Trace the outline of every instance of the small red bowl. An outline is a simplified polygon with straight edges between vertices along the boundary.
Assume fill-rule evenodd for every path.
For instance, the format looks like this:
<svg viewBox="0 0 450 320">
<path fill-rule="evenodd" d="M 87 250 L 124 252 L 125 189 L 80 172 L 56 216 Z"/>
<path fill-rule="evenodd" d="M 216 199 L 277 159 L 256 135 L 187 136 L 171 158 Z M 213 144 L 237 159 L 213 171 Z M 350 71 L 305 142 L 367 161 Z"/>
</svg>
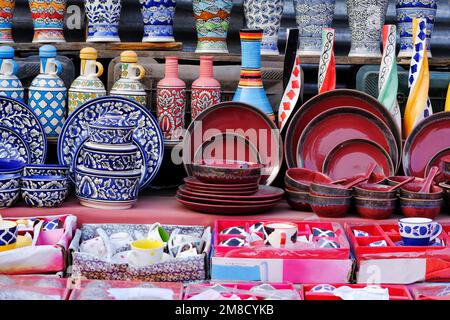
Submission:
<svg viewBox="0 0 450 320">
<path fill-rule="evenodd" d="M 254 183 L 259 182 L 263 165 L 256 163 L 237 161 L 203 160 L 198 163 L 194 163 L 192 167 L 194 176 L 202 182 L 216 184 L 231 184 Z"/>
<path fill-rule="evenodd" d="M 331 183 L 332 179 L 326 175 L 322 173 L 308 169 L 304 168 L 291 168 L 286 171 L 285 180 L 285 186 L 291 189 L 300 191 L 309 192 L 309 187 L 312 182 L 321 183 Z"/>
<path fill-rule="evenodd" d="M 397 184 L 413 177 L 409 176 L 391 176 L 386 179 L 386 183 L 391 186 L 397 185 Z M 415 180 L 414 180 L 410 183 L 415 182 L 422 182 L 425 180 L 420 178 L 415 177 Z"/>
<path fill-rule="evenodd" d="M 392 186 L 378 184 L 362 183 L 355 187 L 354 188 L 354 192 L 356 197 L 364 198 L 379 199 L 391 199 L 396 198 L 398 190 L 388 191 Z"/>
<path fill-rule="evenodd" d="M 315 213 L 320 217 L 333 218 L 337 218 L 345 216 L 351 207 L 352 201 L 352 197 L 328 197 L 313 195 L 310 194 L 310 204 L 313 211 Z"/>
<path fill-rule="evenodd" d="M 360 198 L 356 197 L 355 202 L 356 210 L 361 217 L 369 219 L 374 219 L 378 220 L 383 219 L 387 219 L 395 212 L 397 204 L 398 198 L 384 199 L 378 199 Z"/>
<path fill-rule="evenodd" d="M 400 207 L 402 212 L 404 216 L 409 217 L 420 217 L 433 219 L 437 217 L 441 211 L 443 203 L 443 199 L 430 200 L 420 199 L 414 199 L 400 198 Z"/>
<path fill-rule="evenodd" d="M 287 201 L 291 208 L 301 211 L 311 211 L 311 207 L 309 202 L 309 193 L 307 192 L 294 191 L 289 189 L 284 190 L 286 191 Z"/>
<path fill-rule="evenodd" d="M 352 189 L 347 189 L 342 186 L 343 185 L 335 184 L 324 184 L 316 183 L 312 182 L 310 186 L 310 193 L 311 195 L 328 197 L 351 197 L 353 192 Z"/>
<path fill-rule="evenodd" d="M 435 185 L 431 186 L 431 192 L 429 193 L 421 193 L 419 192 L 423 185 L 423 183 L 421 182 L 412 182 L 407 184 L 400 188 L 400 196 L 403 198 L 416 199 L 433 200 L 442 199 L 444 195 L 443 193 L 443 189 L 438 186 Z"/>
</svg>

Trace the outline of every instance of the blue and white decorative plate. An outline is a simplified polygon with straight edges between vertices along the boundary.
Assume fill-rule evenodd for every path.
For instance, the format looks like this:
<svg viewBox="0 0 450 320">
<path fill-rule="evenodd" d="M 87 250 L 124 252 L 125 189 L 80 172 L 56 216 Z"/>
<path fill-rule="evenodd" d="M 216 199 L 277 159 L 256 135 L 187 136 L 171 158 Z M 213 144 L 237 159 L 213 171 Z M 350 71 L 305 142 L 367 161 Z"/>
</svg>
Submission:
<svg viewBox="0 0 450 320">
<path fill-rule="evenodd" d="M 164 143 L 162 132 L 156 119 L 152 116 L 150 112 L 141 105 L 131 100 L 122 97 L 112 96 L 105 96 L 91 100 L 77 108 L 67 119 L 62 129 L 58 142 L 58 154 L 59 164 L 70 166 L 70 177 L 74 182 L 74 169 L 77 164 L 81 162 L 79 155 L 80 148 L 85 142 L 88 137 L 89 124 L 108 112 L 118 113 L 127 117 L 127 119 L 136 123 L 137 127 L 134 133 L 134 143 L 139 149 L 138 156 L 141 160 L 141 165 L 143 173 L 140 184 L 140 188 L 146 187 L 155 177 L 161 165 L 163 159 Z"/>
<path fill-rule="evenodd" d="M 29 148 L 30 152 L 30 161 L 27 163 L 44 163 L 47 151 L 47 139 L 43 128 L 36 114 L 24 103 L 8 97 L 0 96 L 0 125 L 13 131 L 25 141 Z"/>
<path fill-rule="evenodd" d="M 31 159 L 30 150 L 27 144 L 18 133 L 0 124 L 0 158 L 6 158 L 19 160 L 25 163 L 29 163 Z"/>
</svg>

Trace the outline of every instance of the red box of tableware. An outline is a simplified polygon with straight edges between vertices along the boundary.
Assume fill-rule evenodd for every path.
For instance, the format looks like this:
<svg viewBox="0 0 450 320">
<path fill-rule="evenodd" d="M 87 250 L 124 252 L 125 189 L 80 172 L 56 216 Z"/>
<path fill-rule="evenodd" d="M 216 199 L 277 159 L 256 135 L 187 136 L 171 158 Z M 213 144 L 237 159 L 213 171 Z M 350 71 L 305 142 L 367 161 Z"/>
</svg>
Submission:
<svg viewBox="0 0 450 320">
<path fill-rule="evenodd" d="M 63 279 L 53 275 L 0 275 L 0 300 L 65 300 L 69 298 L 70 290 L 67 284 L 67 279 Z"/>
<path fill-rule="evenodd" d="M 404 245 L 399 232 L 399 227 L 397 223 L 349 223 L 344 225 L 357 263 L 356 278 L 358 283 L 373 283 L 410 284 L 425 281 L 436 281 L 441 282 L 450 280 L 450 224 L 442 224 L 442 231 L 436 240 L 426 246 L 418 246 Z"/>
<path fill-rule="evenodd" d="M 213 239 L 214 248 L 211 260 L 211 278 L 215 281 L 248 281 L 304 283 L 348 283 L 352 273 L 353 261 L 350 255 L 350 246 L 343 228 L 339 223 L 315 221 L 277 221 L 251 220 L 216 220 Z M 274 238 L 275 233 L 264 227 L 276 225 L 277 223 L 281 229 L 284 225 L 293 225 L 296 232 L 285 237 L 279 246 L 270 243 Z"/>
<path fill-rule="evenodd" d="M 357 298 L 357 296 L 350 294 L 352 290 L 366 289 L 370 287 L 364 284 L 319 284 L 321 285 L 313 284 L 303 284 L 303 295 L 305 300 L 342 300 L 346 299 L 348 300 L 352 299 L 353 300 L 357 299 L 362 300 L 374 300 L 374 295 L 368 295 Z M 388 285 L 382 284 L 374 286 L 376 291 L 380 289 L 383 291 L 387 289 L 387 298 L 390 300 L 413 300 L 407 286 L 403 285 Z M 347 291 L 332 293 L 336 289 L 342 289 L 346 287 Z"/>
</svg>

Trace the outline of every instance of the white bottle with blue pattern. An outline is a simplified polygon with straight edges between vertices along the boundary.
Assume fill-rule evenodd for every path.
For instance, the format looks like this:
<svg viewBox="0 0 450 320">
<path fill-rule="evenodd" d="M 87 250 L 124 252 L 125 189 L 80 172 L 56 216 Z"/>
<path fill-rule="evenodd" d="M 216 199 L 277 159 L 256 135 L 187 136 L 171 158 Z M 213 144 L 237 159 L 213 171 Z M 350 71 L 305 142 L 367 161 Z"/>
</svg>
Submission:
<svg viewBox="0 0 450 320">
<path fill-rule="evenodd" d="M 24 90 L 21 82 L 16 75 L 18 68 L 17 63 L 13 60 L 14 56 L 14 49 L 9 46 L 1 46 L 0 49 L 0 95 L 10 97 L 23 102 L 24 96 Z"/>
<path fill-rule="evenodd" d="M 39 49 L 40 63 L 40 74 L 33 80 L 29 89 L 29 105 L 39 118 L 43 126 L 49 140 L 56 140 L 60 133 L 66 117 L 67 109 L 67 89 L 62 79 L 58 75 L 62 68 L 60 62 L 55 59 L 57 54 L 55 46 L 45 45 Z"/>
</svg>

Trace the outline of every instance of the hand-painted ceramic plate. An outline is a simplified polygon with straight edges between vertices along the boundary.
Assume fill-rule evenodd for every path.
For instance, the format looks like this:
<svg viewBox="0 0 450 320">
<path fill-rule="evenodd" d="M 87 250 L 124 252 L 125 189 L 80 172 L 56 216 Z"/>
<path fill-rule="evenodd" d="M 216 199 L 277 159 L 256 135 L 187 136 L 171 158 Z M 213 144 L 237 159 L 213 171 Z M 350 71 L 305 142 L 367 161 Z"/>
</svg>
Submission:
<svg viewBox="0 0 450 320">
<path fill-rule="evenodd" d="M 8 97 L 0 96 L 0 123 L 3 127 L 8 128 L 17 133 L 28 146 L 30 151 L 30 159 L 29 163 L 37 164 L 44 163 L 47 151 L 47 139 L 43 128 L 36 114 L 24 103 Z"/>
<path fill-rule="evenodd" d="M 241 215 L 254 214 L 263 212 L 268 211 L 274 207 L 278 202 L 278 200 L 268 204 L 250 205 L 239 205 L 229 206 L 211 204 L 194 202 L 181 199 L 179 196 L 176 196 L 176 200 L 183 205 L 188 208 L 192 210 L 204 213 L 216 214 L 225 215 Z"/>
<path fill-rule="evenodd" d="M 296 149 L 301 135 L 310 121 L 321 113 L 332 108 L 339 107 L 353 107 L 365 110 L 373 114 L 382 120 L 387 125 L 394 136 L 396 141 L 399 155 L 401 154 L 402 139 L 400 131 L 394 119 L 387 109 L 373 97 L 365 93 L 356 90 L 344 89 L 337 89 L 315 96 L 300 107 L 297 112 L 293 115 L 286 132 L 284 148 L 285 148 L 286 162 L 289 168 L 297 167 Z M 394 163 L 397 170 L 400 165 L 399 158 L 398 163 Z"/>
<path fill-rule="evenodd" d="M 413 130 L 405 142 L 403 154 L 403 167 L 405 175 L 423 178 L 424 177 L 427 165 L 432 158 L 441 151 L 450 147 L 450 112 L 439 112 L 421 121 Z"/>
<path fill-rule="evenodd" d="M 378 118 L 369 112 L 358 108 L 342 107 L 331 109 L 322 113 L 313 119 L 306 127 L 299 139 L 297 151 L 297 166 L 317 171 L 322 171 L 325 158 L 331 150 L 341 143 L 351 139 L 364 139 L 373 141 L 379 144 L 387 152 L 396 164 L 399 156 L 397 145 L 394 137 L 388 127 Z"/>
<path fill-rule="evenodd" d="M 373 141 L 361 139 L 353 139 L 343 142 L 332 149 L 325 159 L 322 172 L 329 176 L 334 180 L 342 179 L 352 177 L 365 172 L 371 163 L 375 163 L 378 165 L 374 172 L 381 172 L 386 176 L 392 176 L 395 171 L 393 163 L 389 155 L 383 148 Z"/>
<path fill-rule="evenodd" d="M 271 204 L 278 201 L 282 199 L 280 198 L 265 200 L 240 200 L 242 201 L 236 200 L 220 200 L 209 197 L 197 197 L 191 196 L 184 194 L 177 190 L 177 195 L 182 199 L 187 201 L 199 203 L 203 203 L 227 206 L 257 205 Z"/>
<path fill-rule="evenodd" d="M 141 179 L 140 186 L 142 188 L 146 187 L 155 177 L 160 167 L 163 158 L 164 146 L 164 142 L 161 130 L 155 118 L 151 115 L 149 111 L 139 104 L 131 100 L 125 98 L 112 96 L 105 96 L 91 100 L 77 108 L 67 119 L 62 129 L 58 142 L 58 155 L 59 163 L 71 167 L 71 177 L 73 180 L 73 169 L 80 161 L 79 156 L 81 147 L 85 142 L 88 136 L 88 125 L 104 114 L 109 112 L 120 113 L 136 123 L 137 127 L 134 133 L 134 144 L 138 146 L 140 154 L 141 164 L 143 175 Z"/>
<path fill-rule="evenodd" d="M 183 140 L 183 162 L 188 175 L 192 175 L 192 165 L 195 154 L 200 146 L 206 141 L 222 133 L 235 133 L 244 137 L 257 147 L 261 162 L 264 166 L 260 184 L 271 184 L 276 177 L 281 167 L 283 156 L 282 142 L 279 131 L 274 122 L 269 119 L 263 112 L 256 108 L 245 103 L 235 102 L 223 102 L 205 110 L 189 126 Z M 231 159 L 225 160 L 241 160 L 236 155 Z"/>
<path fill-rule="evenodd" d="M 213 198 L 223 200 L 234 200 L 239 201 L 246 200 L 248 201 L 269 200 L 283 197 L 284 190 L 275 187 L 269 186 L 260 185 L 258 191 L 251 195 L 242 196 L 234 195 L 215 195 Z M 211 195 L 206 193 L 200 192 L 194 192 L 187 190 L 184 186 L 180 186 L 179 191 L 183 194 L 196 197 L 211 197 Z"/>
<path fill-rule="evenodd" d="M 25 163 L 30 163 L 31 159 L 30 151 L 27 143 L 23 140 L 21 136 L 14 131 L 0 124 L 0 158 L 6 158 L 19 160 Z"/>
<path fill-rule="evenodd" d="M 431 167 L 435 166 L 439 167 L 440 171 L 440 174 L 435 177 L 434 181 L 439 183 L 444 182 L 446 182 L 445 174 L 444 161 L 450 161 L 450 148 L 447 148 L 437 153 L 428 163 L 426 167 L 425 176 L 423 177 L 426 177 L 430 171 Z"/>
<path fill-rule="evenodd" d="M 187 186 L 197 187 L 204 188 L 216 188 L 229 189 L 250 188 L 258 185 L 254 183 L 238 184 L 211 184 L 202 182 L 196 178 L 194 177 L 187 177 L 183 179 L 183 180 Z"/>
</svg>

